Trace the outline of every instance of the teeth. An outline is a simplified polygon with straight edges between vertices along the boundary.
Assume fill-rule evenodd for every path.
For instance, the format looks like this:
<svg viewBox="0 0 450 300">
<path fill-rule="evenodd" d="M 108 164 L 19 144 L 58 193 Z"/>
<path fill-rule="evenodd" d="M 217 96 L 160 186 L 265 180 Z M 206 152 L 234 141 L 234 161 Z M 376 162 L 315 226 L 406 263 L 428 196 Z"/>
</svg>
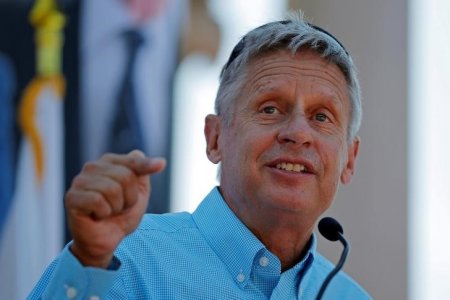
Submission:
<svg viewBox="0 0 450 300">
<path fill-rule="evenodd" d="M 277 164 L 276 168 L 282 170 L 290 171 L 295 172 L 306 172 L 307 170 L 305 166 L 301 164 L 286 163 L 284 162 L 282 163 Z"/>
</svg>

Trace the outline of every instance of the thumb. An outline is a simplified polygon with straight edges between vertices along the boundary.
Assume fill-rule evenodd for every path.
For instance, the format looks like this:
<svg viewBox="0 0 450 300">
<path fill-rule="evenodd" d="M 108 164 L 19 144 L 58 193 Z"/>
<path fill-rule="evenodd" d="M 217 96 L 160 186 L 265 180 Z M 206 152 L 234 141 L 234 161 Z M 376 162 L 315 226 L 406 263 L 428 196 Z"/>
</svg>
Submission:
<svg viewBox="0 0 450 300">
<path fill-rule="evenodd" d="M 151 175 L 160 172 L 164 170 L 166 166 L 166 162 L 165 158 L 161 157 L 153 157 L 155 158 L 146 157 L 142 151 L 138 150 L 134 150 L 127 154 L 135 162 L 140 162 L 144 161 L 144 163 L 135 163 L 133 168 L 138 175 Z"/>
<path fill-rule="evenodd" d="M 166 160 L 161 157 L 156 157 L 152 158 L 146 157 L 142 151 L 138 150 L 132 150 L 128 155 L 134 160 L 145 160 L 145 163 L 139 164 L 137 169 L 134 169 L 138 176 L 139 193 L 142 197 L 146 199 L 150 196 L 151 190 L 151 183 L 150 176 L 154 174 L 158 173 L 164 170 L 166 166 Z"/>
<path fill-rule="evenodd" d="M 148 168 L 149 166 L 150 175 L 161 172 L 166 168 L 166 163 L 167 165 L 166 159 L 162 157 L 156 157 L 152 158 L 149 158 L 149 163 Z"/>
</svg>

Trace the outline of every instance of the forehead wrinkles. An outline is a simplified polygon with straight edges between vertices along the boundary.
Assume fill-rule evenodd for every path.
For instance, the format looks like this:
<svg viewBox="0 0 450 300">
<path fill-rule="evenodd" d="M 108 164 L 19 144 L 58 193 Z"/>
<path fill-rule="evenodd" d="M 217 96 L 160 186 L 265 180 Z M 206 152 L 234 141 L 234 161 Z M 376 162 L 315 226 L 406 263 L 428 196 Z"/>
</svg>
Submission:
<svg viewBox="0 0 450 300">
<path fill-rule="evenodd" d="M 308 53 L 303 57 L 293 56 L 289 53 L 277 53 L 255 59 L 248 67 L 245 78 L 247 82 L 244 87 L 251 93 L 258 92 L 263 92 L 273 90 L 277 85 L 285 83 L 285 77 L 282 81 L 277 77 L 282 76 L 292 77 L 293 81 L 304 79 L 309 79 L 318 84 L 324 83 L 329 86 L 334 88 L 329 90 L 334 90 L 342 100 L 348 98 L 348 93 L 347 84 L 344 76 L 337 66 L 321 58 L 315 54 L 312 55 Z"/>
<path fill-rule="evenodd" d="M 340 76 L 334 76 L 333 72 L 328 72 L 328 67 L 325 71 L 321 70 L 314 70 L 316 69 L 306 70 L 309 71 L 305 75 L 309 77 L 313 83 L 313 87 L 317 87 L 320 85 L 321 88 L 326 87 L 333 99 L 336 100 L 340 99 L 342 102 L 349 98 L 348 93 L 347 86 L 345 80 L 341 80 Z"/>
</svg>

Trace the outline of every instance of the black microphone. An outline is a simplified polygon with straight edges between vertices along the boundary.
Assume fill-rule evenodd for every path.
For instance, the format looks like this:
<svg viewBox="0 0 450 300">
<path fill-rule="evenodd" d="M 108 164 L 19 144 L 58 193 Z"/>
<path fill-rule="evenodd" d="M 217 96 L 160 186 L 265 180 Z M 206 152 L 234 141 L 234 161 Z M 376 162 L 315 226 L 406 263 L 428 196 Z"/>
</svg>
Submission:
<svg viewBox="0 0 450 300">
<path fill-rule="evenodd" d="M 331 241 L 335 241 L 339 240 L 343 244 L 344 248 L 338 263 L 332 271 L 328 275 L 325 279 L 316 297 L 316 300 L 322 299 L 322 297 L 328 285 L 332 279 L 342 268 L 344 264 L 348 254 L 350 250 L 350 246 L 346 239 L 344 238 L 343 233 L 343 229 L 337 220 L 330 217 L 325 217 L 320 220 L 318 226 L 319 232 L 327 239 Z"/>
</svg>

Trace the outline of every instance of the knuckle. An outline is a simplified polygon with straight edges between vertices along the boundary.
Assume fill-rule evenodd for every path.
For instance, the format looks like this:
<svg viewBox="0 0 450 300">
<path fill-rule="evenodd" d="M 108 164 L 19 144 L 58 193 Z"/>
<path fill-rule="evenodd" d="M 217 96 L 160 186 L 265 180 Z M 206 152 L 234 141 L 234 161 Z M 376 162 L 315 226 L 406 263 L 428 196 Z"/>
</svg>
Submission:
<svg viewBox="0 0 450 300">
<path fill-rule="evenodd" d="M 117 197 L 122 192 L 122 188 L 121 185 L 115 182 L 112 182 L 110 185 L 109 183 L 107 187 L 105 187 L 105 193 L 110 196 Z"/>
<path fill-rule="evenodd" d="M 104 198 L 102 194 L 100 193 L 91 193 L 89 197 L 89 201 L 94 207 L 98 207 L 103 205 L 104 203 Z"/>
<path fill-rule="evenodd" d="M 73 188 L 77 188 L 81 187 L 86 184 L 86 179 L 81 174 L 79 175 L 78 175 L 72 180 L 71 189 Z"/>
<path fill-rule="evenodd" d="M 77 193 L 72 189 L 70 189 L 66 192 L 65 199 L 66 206 L 72 206 L 73 203 L 77 197 Z"/>
<path fill-rule="evenodd" d="M 119 179 L 121 183 L 121 184 L 125 185 L 129 185 L 129 184 L 133 183 L 134 179 L 134 174 L 129 169 L 125 168 L 123 168 L 119 175 Z"/>
<path fill-rule="evenodd" d="M 102 160 L 106 160 L 110 158 L 112 154 L 113 153 L 106 152 L 108 153 L 104 153 L 100 158 Z"/>
<path fill-rule="evenodd" d="M 82 172 L 88 173 L 92 173 L 98 170 L 99 168 L 99 163 L 96 161 L 90 161 L 92 162 L 87 162 L 83 165 L 82 170 Z"/>
<path fill-rule="evenodd" d="M 134 173 L 128 167 L 121 165 L 116 165 L 114 171 L 114 175 L 113 177 L 115 181 L 119 184 L 124 187 L 133 181 L 133 175 Z"/>
</svg>

